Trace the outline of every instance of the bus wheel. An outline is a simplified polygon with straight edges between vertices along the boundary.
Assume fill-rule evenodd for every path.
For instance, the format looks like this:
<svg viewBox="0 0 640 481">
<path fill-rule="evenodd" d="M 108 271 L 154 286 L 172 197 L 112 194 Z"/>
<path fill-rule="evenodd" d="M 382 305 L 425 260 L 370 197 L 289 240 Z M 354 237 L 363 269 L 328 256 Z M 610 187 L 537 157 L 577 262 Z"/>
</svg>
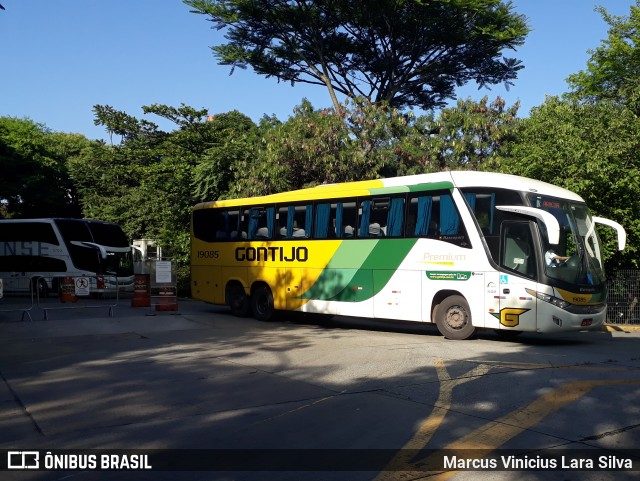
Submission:
<svg viewBox="0 0 640 481">
<path fill-rule="evenodd" d="M 232 285 L 227 288 L 227 301 L 233 315 L 237 317 L 248 317 L 250 309 L 249 299 L 246 295 L 243 287 L 239 285 Z"/>
<path fill-rule="evenodd" d="M 438 307 L 436 317 L 436 322 L 438 329 L 442 335 L 449 339 L 456 340 L 464 340 L 472 337 L 475 333 L 476 329 L 472 324 L 470 310 L 468 303 L 462 296 L 456 295 L 446 298 Z"/>
<path fill-rule="evenodd" d="M 269 321 L 273 318 L 274 310 L 274 302 L 272 293 L 269 287 L 265 285 L 261 285 L 254 290 L 251 297 L 251 303 L 253 315 L 257 320 L 264 321 Z"/>
</svg>

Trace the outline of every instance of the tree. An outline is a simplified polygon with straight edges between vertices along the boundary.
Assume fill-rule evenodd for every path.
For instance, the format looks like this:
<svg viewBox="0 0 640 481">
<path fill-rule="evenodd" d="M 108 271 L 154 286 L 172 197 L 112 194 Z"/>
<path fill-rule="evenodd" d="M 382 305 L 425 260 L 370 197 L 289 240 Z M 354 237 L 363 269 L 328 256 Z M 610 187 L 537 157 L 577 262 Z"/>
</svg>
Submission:
<svg viewBox="0 0 640 481">
<path fill-rule="evenodd" d="M 542 106 L 533 109 L 529 118 L 523 120 L 523 127 L 509 154 L 500 163 L 500 170 L 541 180 L 564 187 L 581 195 L 595 214 L 621 222 L 628 235 L 628 247 L 621 253 L 617 253 L 614 234 L 608 229 L 600 230 L 604 241 L 604 253 L 610 267 L 622 266 L 639 268 L 638 259 L 640 240 L 640 201 L 637 194 L 640 190 L 640 159 L 637 153 L 640 149 L 640 119 L 631 111 L 616 103 L 601 101 L 594 104 L 549 97 Z"/>
<path fill-rule="evenodd" d="M 591 56 L 587 63 L 587 68 L 568 77 L 568 82 L 572 90 L 571 97 L 586 101 L 595 101 L 604 100 L 618 102 L 628 106 L 633 109 L 636 113 L 640 113 L 640 0 L 636 0 L 636 5 L 631 5 L 629 16 L 617 16 L 609 14 L 602 6 L 596 9 L 609 26 L 608 36 L 597 49 L 589 51 Z"/>
<path fill-rule="evenodd" d="M 321 85 L 327 88 L 336 111 L 340 108 L 338 94 L 354 99 L 360 97 L 375 103 L 399 108 L 418 107 L 426 110 L 444 105 L 447 100 L 455 97 L 454 89 L 474 80 L 480 87 L 514 80 L 522 66 L 518 59 L 502 57 L 502 51 L 521 46 L 528 31 L 524 16 L 514 13 L 511 3 L 498 0 L 183 0 L 195 13 L 207 15 L 216 29 L 225 29 L 227 43 L 211 47 L 220 64 L 243 68 L 251 66 L 257 74 L 283 81 Z"/>
<path fill-rule="evenodd" d="M 0 117 L 0 186 L 0 201 L 3 205 L 3 215 L 18 217 L 79 217 L 81 213 L 75 189 L 69 177 L 66 161 L 78 155 L 92 143 L 83 136 L 76 134 L 53 133 L 43 125 L 27 119 L 20 119 L 9 117 Z"/>
<path fill-rule="evenodd" d="M 207 149 L 202 153 L 194 170 L 194 197 L 203 201 L 214 200 L 228 196 L 236 172 L 239 172 L 238 164 L 249 165 L 255 156 L 259 146 L 258 129 L 251 119 L 237 111 L 233 111 L 228 113 L 216 115 L 207 123 L 213 140 L 206 144 Z"/>
<path fill-rule="evenodd" d="M 503 150 L 514 139 L 521 121 L 517 117 L 519 102 L 507 108 L 505 101 L 499 97 L 489 103 L 488 98 L 484 96 L 480 101 L 467 100 L 458 100 L 456 105 L 442 110 L 436 119 L 429 124 L 430 133 L 423 148 L 426 154 L 424 168 L 424 172 L 438 172 L 444 170 L 479 170 L 490 168 Z"/>
<path fill-rule="evenodd" d="M 458 169 L 482 168 L 495 161 L 515 134 L 520 121 L 516 117 L 518 104 L 508 108 L 500 97 L 491 103 L 485 98 L 478 102 L 467 100 L 458 102 L 457 106 L 444 109 L 436 119 L 433 115 L 415 116 L 384 105 L 376 105 L 362 99 L 342 104 L 338 112 L 332 109 L 316 109 L 306 100 L 295 109 L 293 116 L 283 123 L 267 119 L 260 125 L 262 142 L 250 162 L 238 161 L 236 177 L 229 195 L 242 196 L 267 194 L 321 184 Z"/>
</svg>

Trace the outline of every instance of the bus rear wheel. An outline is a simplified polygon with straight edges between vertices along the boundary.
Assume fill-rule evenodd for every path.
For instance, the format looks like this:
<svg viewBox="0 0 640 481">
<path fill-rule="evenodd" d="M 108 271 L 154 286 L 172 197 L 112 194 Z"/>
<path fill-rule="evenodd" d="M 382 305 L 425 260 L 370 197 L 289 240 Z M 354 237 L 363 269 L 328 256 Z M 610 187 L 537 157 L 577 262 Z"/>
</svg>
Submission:
<svg viewBox="0 0 640 481">
<path fill-rule="evenodd" d="M 245 293 L 244 288 L 239 285 L 232 285 L 227 288 L 227 301 L 233 315 L 237 317 L 248 317 L 250 309 L 249 299 Z"/>
<path fill-rule="evenodd" d="M 463 340 L 468 339 L 474 335 L 476 330 L 472 323 L 469 305 L 464 297 L 457 295 L 446 298 L 438 307 L 436 313 L 436 322 L 438 329 L 442 335 L 448 339 L 457 340 Z"/>
<path fill-rule="evenodd" d="M 269 287 L 265 285 L 261 285 L 254 290 L 251 296 L 251 304 L 253 315 L 257 320 L 264 321 L 268 321 L 272 320 L 274 313 L 274 301 L 272 293 Z"/>
</svg>

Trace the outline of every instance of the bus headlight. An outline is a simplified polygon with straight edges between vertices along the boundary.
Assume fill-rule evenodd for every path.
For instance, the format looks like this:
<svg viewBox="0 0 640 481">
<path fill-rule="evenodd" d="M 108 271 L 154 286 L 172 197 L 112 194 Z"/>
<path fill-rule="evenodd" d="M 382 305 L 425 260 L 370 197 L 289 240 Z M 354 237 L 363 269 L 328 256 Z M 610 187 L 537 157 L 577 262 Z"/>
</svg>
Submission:
<svg viewBox="0 0 640 481">
<path fill-rule="evenodd" d="M 529 289 L 525 289 L 529 294 L 537 298 L 554 306 L 574 314 L 583 315 L 593 315 L 601 313 L 606 307 L 606 305 L 602 303 L 591 304 L 587 305 L 578 305 L 569 303 L 563 299 Z"/>
<path fill-rule="evenodd" d="M 525 289 L 529 294 L 543 301 L 551 304 L 561 309 L 567 310 L 571 305 L 571 304 L 563 299 L 559 298 L 540 292 L 529 289 Z"/>
</svg>

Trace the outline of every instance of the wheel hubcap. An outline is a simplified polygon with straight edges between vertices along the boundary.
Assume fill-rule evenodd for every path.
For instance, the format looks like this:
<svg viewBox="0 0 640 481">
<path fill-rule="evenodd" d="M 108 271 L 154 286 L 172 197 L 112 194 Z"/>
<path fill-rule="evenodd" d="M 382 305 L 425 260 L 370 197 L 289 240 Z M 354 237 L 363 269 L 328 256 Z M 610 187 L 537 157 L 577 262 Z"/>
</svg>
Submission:
<svg viewBox="0 0 640 481">
<path fill-rule="evenodd" d="M 465 311 L 459 306 L 454 306 L 447 311 L 446 316 L 446 321 L 449 326 L 454 329 L 459 329 L 463 327 L 466 323 L 466 318 Z"/>
</svg>

